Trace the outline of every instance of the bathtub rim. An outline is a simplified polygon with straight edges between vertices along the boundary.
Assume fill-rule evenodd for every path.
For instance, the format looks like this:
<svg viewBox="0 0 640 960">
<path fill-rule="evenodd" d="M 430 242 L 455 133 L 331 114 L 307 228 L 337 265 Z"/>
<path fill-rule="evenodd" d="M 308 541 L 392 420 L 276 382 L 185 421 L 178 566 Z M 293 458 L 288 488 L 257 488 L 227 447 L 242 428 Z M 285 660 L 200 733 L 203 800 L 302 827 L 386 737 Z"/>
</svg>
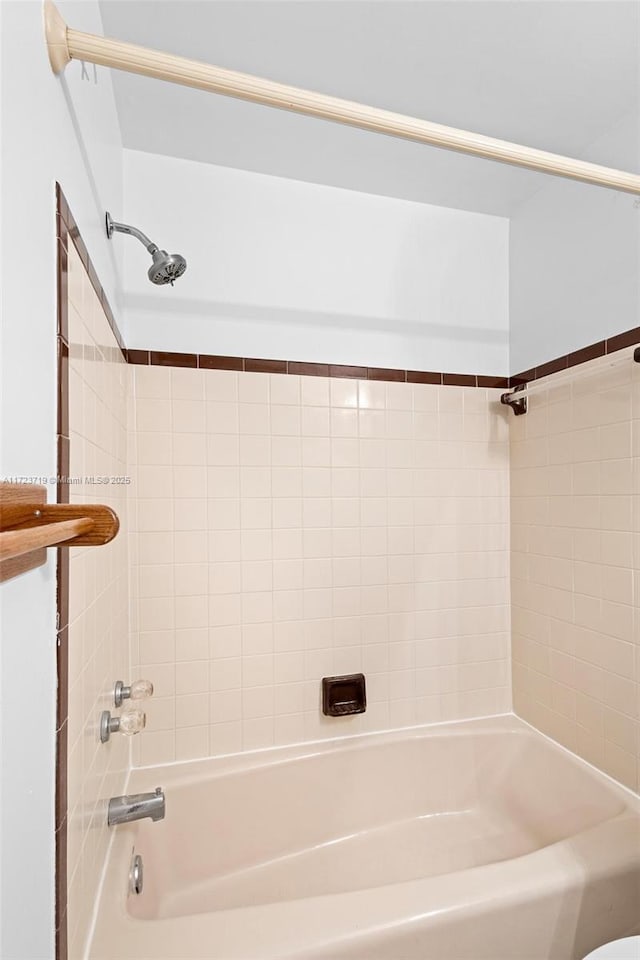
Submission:
<svg viewBox="0 0 640 960">
<path fill-rule="evenodd" d="M 469 736 L 475 734 L 524 734 L 534 739 L 542 739 L 553 749 L 565 755 L 568 759 L 610 786 L 630 808 L 640 812 L 640 795 L 511 711 L 494 715 L 415 725 L 388 730 L 360 732 L 348 735 L 340 735 L 292 744 L 273 746 L 206 757 L 131 768 L 127 778 L 126 791 L 136 792 L 155 788 L 160 774 L 170 786 L 187 786 L 203 780 L 233 773 L 238 773 L 315 757 L 336 751 L 345 752 L 376 744 L 383 745 L 409 739 L 425 739 L 444 736 Z"/>
</svg>

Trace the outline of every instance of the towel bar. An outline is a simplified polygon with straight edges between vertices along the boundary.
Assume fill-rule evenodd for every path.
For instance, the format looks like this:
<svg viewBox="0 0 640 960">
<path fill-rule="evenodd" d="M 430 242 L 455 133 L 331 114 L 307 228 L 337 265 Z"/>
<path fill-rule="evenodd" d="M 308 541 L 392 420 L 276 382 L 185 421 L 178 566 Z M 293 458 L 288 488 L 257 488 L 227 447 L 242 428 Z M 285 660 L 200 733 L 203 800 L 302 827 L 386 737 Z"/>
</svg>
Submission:
<svg viewBox="0 0 640 960">
<path fill-rule="evenodd" d="M 46 561 L 46 548 L 53 546 L 94 546 L 106 544 L 116 536 L 119 528 L 119 520 L 116 514 L 109 506 L 94 504 L 50 504 L 46 502 L 46 487 L 29 484 L 0 483 L 0 582 L 40 565 Z"/>
</svg>

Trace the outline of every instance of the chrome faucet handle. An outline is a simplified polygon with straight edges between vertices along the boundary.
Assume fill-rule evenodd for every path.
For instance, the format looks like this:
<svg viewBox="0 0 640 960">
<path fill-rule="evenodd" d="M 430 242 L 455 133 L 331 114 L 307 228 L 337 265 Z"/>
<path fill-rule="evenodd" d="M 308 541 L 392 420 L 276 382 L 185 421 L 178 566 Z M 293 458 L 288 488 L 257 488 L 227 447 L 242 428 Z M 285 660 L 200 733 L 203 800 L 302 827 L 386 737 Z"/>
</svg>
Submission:
<svg viewBox="0 0 640 960">
<path fill-rule="evenodd" d="M 135 700 L 140 700 L 152 697 L 155 690 L 153 684 L 150 680 L 139 679 L 126 686 L 122 680 L 116 681 L 113 692 L 115 708 L 118 708 L 122 706 L 124 700 L 128 699 Z"/>
<path fill-rule="evenodd" d="M 112 717 L 110 711 L 106 710 L 102 712 L 100 720 L 100 739 L 102 743 L 108 742 L 112 733 L 120 732 L 128 736 L 134 735 L 142 731 L 146 724 L 146 715 L 143 711 L 137 710 L 132 710 L 124 712 L 121 717 Z"/>
</svg>

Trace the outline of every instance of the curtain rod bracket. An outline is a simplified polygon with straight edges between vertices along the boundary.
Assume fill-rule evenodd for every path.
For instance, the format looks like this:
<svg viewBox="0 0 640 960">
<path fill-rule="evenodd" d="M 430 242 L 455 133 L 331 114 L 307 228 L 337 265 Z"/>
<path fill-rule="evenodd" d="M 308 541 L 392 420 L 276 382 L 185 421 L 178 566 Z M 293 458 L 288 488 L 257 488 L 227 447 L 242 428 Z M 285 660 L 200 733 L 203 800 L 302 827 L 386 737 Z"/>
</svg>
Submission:
<svg viewBox="0 0 640 960">
<path fill-rule="evenodd" d="M 525 385 L 523 384 L 515 387 L 512 391 L 502 394 L 500 399 L 502 404 L 509 406 L 513 412 L 515 416 L 520 416 L 526 414 L 528 411 L 528 406 L 527 397 L 525 396 L 519 399 L 517 397 L 517 393 L 525 389 Z"/>
<path fill-rule="evenodd" d="M 46 42 L 50 64 L 54 74 L 60 75 L 71 60 L 71 56 L 68 47 L 67 26 L 52 0 L 44 0 L 43 8 L 44 26 Z"/>
</svg>

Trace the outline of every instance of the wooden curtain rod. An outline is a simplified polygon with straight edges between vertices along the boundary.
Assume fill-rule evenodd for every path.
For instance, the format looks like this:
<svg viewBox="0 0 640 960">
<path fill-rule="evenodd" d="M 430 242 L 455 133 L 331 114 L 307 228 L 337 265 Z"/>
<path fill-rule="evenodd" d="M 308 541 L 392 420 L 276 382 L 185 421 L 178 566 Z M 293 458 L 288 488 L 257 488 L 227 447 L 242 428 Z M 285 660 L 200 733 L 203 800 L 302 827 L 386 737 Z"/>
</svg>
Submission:
<svg viewBox="0 0 640 960">
<path fill-rule="evenodd" d="M 371 131 L 451 150 L 633 194 L 640 195 L 640 175 L 583 161 L 341 99 L 139 46 L 74 30 L 67 26 L 52 0 L 44 0 L 45 33 L 51 67 L 59 75 L 73 58 L 88 62 L 328 120 Z"/>
</svg>

